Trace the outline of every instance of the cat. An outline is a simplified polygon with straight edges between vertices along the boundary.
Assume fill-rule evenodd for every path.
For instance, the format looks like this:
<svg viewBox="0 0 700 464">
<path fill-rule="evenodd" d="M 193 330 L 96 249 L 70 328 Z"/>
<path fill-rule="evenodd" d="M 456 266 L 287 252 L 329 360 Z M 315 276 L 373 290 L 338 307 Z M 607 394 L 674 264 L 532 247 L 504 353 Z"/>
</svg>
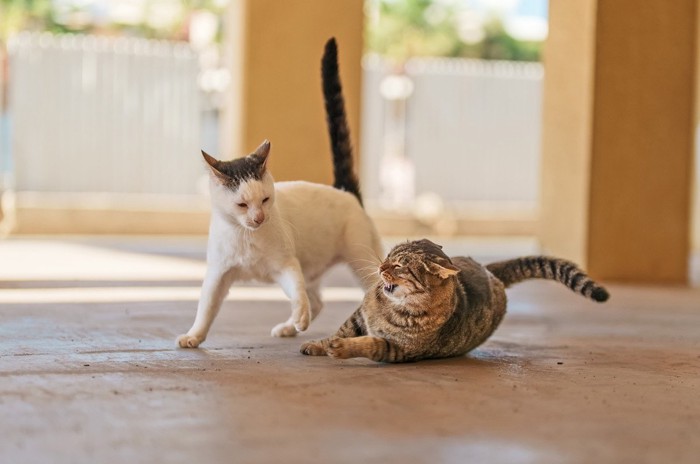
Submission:
<svg viewBox="0 0 700 464">
<path fill-rule="evenodd" d="M 183 348 L 196 348 L 204 341 L 230 287 L 234 281 L 253 280 L 279 284 L 291 301 L 292 313 L 290 318 L 272 328 L 272 336 L 294 336 L 299 331 L 304 331 L 321 310 L 320 279 L 327 269 L 339 262 L 346 262 L 363 283 L 363 269 L 382 255 L 381 243 L 372 221 L 363 209 L 358 180 L 353 170 L 352 149 L 337 61 L 337 46 L 333 38 L 326 44 L 322 62 L 323 91 L 334 166 L 334 187 L 301 181 L 275 183 L 267 167 L 270 156 L 270 142 L 266 140 L 250 155 L 230 161 L 220 161 L 203 152 L 203 156 L 209 169 L 212 210 L 207 251 L 207 268 L 194 323 L 187 333 L 178 337 L 177 344 Z"/>
<path fill-rule="evenodd" d="M 557 280 L 576 292 L 598 302 L 605 302 L 610 297 L 606 289 L 591 279 L 573 263 L 560 259 L 542 256 L 524 257 L 483 266 L 468 257 L 449 258 L 436 243 L 425 239 L 400 244 L 393 248 L 378 269 L 379 279 L 366 295 L 361 305 L 333 336 L 319 341 L 310 341 L 302 345 L 301 352 L 306 355 L 328 355 L 335 358 L 365 357 L 378 362 L 397 363 L 464 355 L 487 340 L 499 325 L 505 315 L 507 302 L 505 288 L 524 280 L 537 278 Z"/>
</svg>

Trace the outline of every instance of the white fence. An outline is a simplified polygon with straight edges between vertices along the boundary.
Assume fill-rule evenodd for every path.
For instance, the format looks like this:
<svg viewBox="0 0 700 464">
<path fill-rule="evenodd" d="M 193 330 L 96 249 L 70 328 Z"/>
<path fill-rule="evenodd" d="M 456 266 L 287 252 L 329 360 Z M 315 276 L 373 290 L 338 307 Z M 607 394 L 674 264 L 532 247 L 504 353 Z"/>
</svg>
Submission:
<svg viewBox="0 0 700 464">
<path fill-rule="evenodd" d="M 197 181 L 202 173 L 200 150 L 200 105 L 197 84 L 198 66 L 197 57 L 187 45 L 134 39 L 112 39 L 87 36 L 54 36 L 46 34 L 24 34 L 14 39 L 9 45 L 11 78 L 9 101 L 12 118 L 12 150 L 16 191 L 138 193 L 161 194 L 191 194 L 197 192 Z"/>
<path fill-rule="evenodd" d="M 541 122 L 542 68 L 539 63 L 519 63 L 456 59 L 413 59 L 405 65 L 405 74 L 413 83 L 413 91 L 405 103 L 405 154 L 415 167 L 415 193 L 435 192 L 449 203 L 458 204 L 483 202 L 516 204 L 534 210 L 538 201 Z M 383 99 L 380 90 L 382 82 L 389 73 L 389 66 L 375 57 L 368 57 L 364 64 L 364 82 L 362 142 L 364 190 L 367 198 L 378 198 L 382 195 L 379 175 L 381 160 L 385 147 L 386 126 L 391 117 L 387 112 L 396 110 Z"/>
<path fill-rule="evenodd" d="M 15 186 L 17 191 L 191 194 L 197 192 L 197 182 L 202 173 L 200 157 L 201 106 L 197 87 L 198 57 L 185 45 L 133 39 L 111 39 L 86 36 L 24 34 L 10 43 L 11 73 L 10 100 L 13 128 L 12 146 Z M 434 192 L 450 202 L 515 202 L 533 207 L 537 203 L 542 73 L 541 65 L 447 59 L 415 59 L 408 62 L 405 70 L 415 87 L 405 106 L 405 152 L 417 172 L 411 188 L 417 193 Z M 389 107 L 378 89 L 388 73 L 387 65 L 375 58 L 365 60 L 362 126 L 363 184 L 368 200 L 381 197 L 380 166 L 385 149 Z"/>
<path fill-rule="evenodd" d="M 0 121 L 0 173 L 11 171 L 16 191 L 133 193 L 195 195 L 203 172 L 200 158 L 202 109 L 197 82 L 199 69 L 196 55 L 187 45 L 132 39 L 111 39 L 86 36 L 22 34 L 10 42 L 11 78 L 9 101 L 12 118 L 12 145 L 8 146 L 9 120 Z M 404 104 L 405 153 L 416 171 L 410 189 L 418 194 L 432 191 L 454 206 L 485 203 L 496 210 L 500 204 L 536 212 L 538 199 L 542 73 L 541 64 L 448 59 L 415 59 L 408 62 L 404 70 L 415 88 Z M 380 93 L 381 82 L 390 74 L 388 65 L 375 57 L 365 59 L 361 140 L 363 193 L 370 202 L 382 196 L 380 176 L 382 158 L 386 150 L 387 122 L 397 115 Z M 700 187 L 695 193 L 695 243 L 700 245 Z M 696 177 L 700 175 L 700 162 L 696 164 Z"/>
</svg>

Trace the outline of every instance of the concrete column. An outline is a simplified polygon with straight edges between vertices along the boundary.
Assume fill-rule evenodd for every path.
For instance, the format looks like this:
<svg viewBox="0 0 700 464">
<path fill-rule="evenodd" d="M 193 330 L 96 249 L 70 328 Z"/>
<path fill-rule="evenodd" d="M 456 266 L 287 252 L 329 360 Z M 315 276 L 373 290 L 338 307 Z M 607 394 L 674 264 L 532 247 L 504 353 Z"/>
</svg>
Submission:
<svg viewBox="0 0 700 464">
<path fill-rule="evenodd" d="M 331 159 L 322 100 L 320 73 L 320 62 L 325 41 L 333 35 L 338 41 L 341 74 L 354 147 L 358 149 L 362 47 L 363 43 L 363 0 L 232 0 L 226 17 L 225 51 L 232 74 L 232 85 L 225 104 L 226 109 L 222 127 L 224 152 L 217 154 L 220 158 L 229 159 L 249 153 L 265 138 L 272 142 L 270 166 L 275 180 L 304 180 L 327 183 L 332 180 Z"/>
<path fill-rule="evenodd" d="M 687 282 L 690 233 L 690 208 L 692 176 L 696 38 L 696 0 L 575 0 L 551 0 L 550 5 L 550 33 L 545 54 L 545 76 L 543 119 L 542 200 L 540 239 L 545 251 L 579 261 L 594 276 L 602 279 L 639 282 L 680 283 Z"/>
<path fill-rule="evenodd" d="M 691 250 L 695 253 L 700 253 L 700 74 L 697 67 L 700 63 L 700 28 L 697 28 L 696 50 L 695 109 L 695 150 L 692 203 L 691 212 Z M 697 24 L 700 24 L 700 6 L 696 10 L 696 18 Z"/>
</svg>

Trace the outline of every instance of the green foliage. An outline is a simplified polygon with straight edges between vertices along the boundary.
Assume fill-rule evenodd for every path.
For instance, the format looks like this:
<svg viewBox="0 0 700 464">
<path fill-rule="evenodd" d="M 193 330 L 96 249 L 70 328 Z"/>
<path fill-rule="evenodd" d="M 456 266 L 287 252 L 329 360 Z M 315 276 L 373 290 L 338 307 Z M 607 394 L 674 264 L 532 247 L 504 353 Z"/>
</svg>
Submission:
<svg viewBox="0 0 700 464">
<path fill-rule="evenodd" d="M 369 0 L 370 18 L 366 32 L 368 50 L 400 62 L 414 56 L 431 56 L 464 57 L 498 60 L 540 61 L 542 43 L 518 41 L 507 33 L 500 19 L 494 18 L 485 24 L 483 39 L 476 43 L 467 43 L 460 38 L 455 9 L 448 3 L 432 0 Z"/>
<path fill-rule="evenodd" d="M 5 43 L 9 36 L 22 30 L 51 30 L 54 25 L 51 13 L 51 0 L 0 0 L 0 43 Z"/>
<path fill-rule="evenodd" d="M 149 38 L 180 40 L 186 39 L 186 25 L 192 12 L 198 10 L 204 10 L 219 14 L 224 13 L 222 3 L 215 0 L 180 0 L 182 14 L 170 25 L 155 27 L 144 21 L 138 24 L 126 24 L 112 23 L 99 25 L 91 23 L 60 23 L 56 17 L 51 0 L 0 0 L 0 44 L 7 41 L 10 36 L 21 31 L 42 31 L 58 33 L 91 33 L 111 35 L 125 35 Z M 147 0 L 145 9 L 150 9 L 151 5 Z M 74 12 L 81 12 L 80 8 L 76 7 Z"/>
<path fill-rule="evenodd" d="M 413 56 L 454 56 L 459 53 L 460 43 L 456 23 L 452 21 L 453 13 L 452 9 L 446 6 L 434 4 L 432 0 L 405 0 L 401 1 L 383 0 L 378 0 L 378 16 L 375 23 L 368 28 L 367 35 L 368 46 L 370 50 L 401 61 Z"/>
<path fill-rule="evenodd" d="M 510 36 L 505 30 L 501 21 L 494 18 L 484 26 L 484 37 L 480 43 L 480 53 L 478 57 L 482 59 L 525 61 L 540 61 L 540 54 L 541 44 L 534 42 L 527 42 L 519 41 Z"/>
</svg>

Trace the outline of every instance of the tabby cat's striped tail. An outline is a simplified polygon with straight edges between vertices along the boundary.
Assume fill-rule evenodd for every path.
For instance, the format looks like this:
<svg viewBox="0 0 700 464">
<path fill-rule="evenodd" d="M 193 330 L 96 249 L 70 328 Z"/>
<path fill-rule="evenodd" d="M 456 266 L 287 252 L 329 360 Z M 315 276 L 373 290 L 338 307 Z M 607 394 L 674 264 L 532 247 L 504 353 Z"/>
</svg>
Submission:
<svg viewBox="0 0 700 464">
<path fill-rule="evenodd" d="M 352 148 L 346 114 L 338 66 L 338 53 L 335 39 L 331 37 L 326 44 L 322 60 L 322 71 L 323 93 L 325 103 L 326 117 L 333 156 L 334 178 L 334 187 L 338 189 L 348 191 L 358 198 L 362 205 L 362 200 L 358 179 L 354 171 L 353 165 Z"/>
<path fill-rule="evenodd" d="M 604 302 L 610 297 L 607 290 L 589 277 L 575 264 L 566 260 L 542 256 L 530 256 L 488 264 L 487 269 L 503 282 L 506 287 L 528 279 L 542 279 L 555 280 L 567 286 L 573 291 L 598 302 Z"/>
</svg>

